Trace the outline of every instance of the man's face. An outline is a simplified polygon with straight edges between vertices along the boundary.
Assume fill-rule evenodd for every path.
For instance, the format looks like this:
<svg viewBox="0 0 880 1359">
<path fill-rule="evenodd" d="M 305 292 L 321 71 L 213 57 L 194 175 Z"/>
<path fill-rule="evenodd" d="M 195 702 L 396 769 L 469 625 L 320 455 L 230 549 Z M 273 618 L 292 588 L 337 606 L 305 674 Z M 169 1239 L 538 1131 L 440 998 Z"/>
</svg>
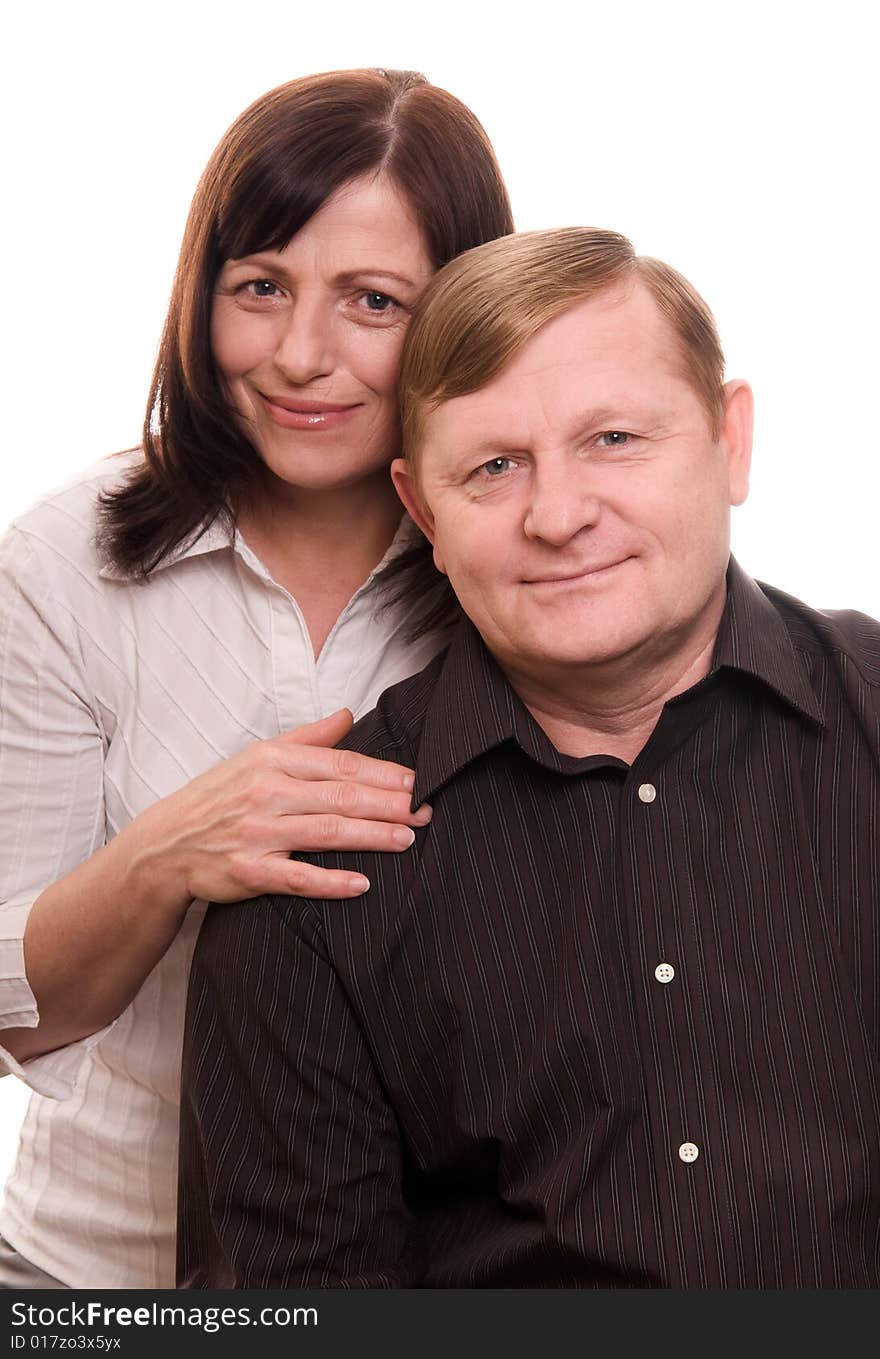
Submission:
<svg viewBox="0 0 880 1359">
<path fill-rule="evenodd" d="M 744 384 L 729 384 L 725 430 L 714 440 L 705 408 L 682 374 L 677 341 L 648 291 L 639 285 L 580 303 L 544 327 L 497 378 L 481 390 L 446 402 L 427 418 L 420 460 L 420 507 L 404 462 L 393 465 L 398 490 L 433 541 L 435 559 L 492 652 L 508 670 L 531 676 L 665 654 L 699 633 L 700 620 L 720 617 L 729 547 L 729 508 L 747 495 L 751 397 Z"/>
</svg>

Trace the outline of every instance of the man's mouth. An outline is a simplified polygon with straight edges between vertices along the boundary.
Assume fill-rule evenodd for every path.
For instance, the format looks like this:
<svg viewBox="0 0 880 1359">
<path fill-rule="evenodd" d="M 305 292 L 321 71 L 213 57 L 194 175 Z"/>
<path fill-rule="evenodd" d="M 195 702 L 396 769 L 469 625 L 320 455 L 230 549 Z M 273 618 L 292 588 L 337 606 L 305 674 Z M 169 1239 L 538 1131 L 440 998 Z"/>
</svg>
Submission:
<svg viewBox="0 0 880 1359">
<path fill-rule="evenodd" d="M 584 565 L 569 569 L 545 573 L 524 579 L 524 583 L 528 585 L 553 586 L 583 583 L 588 584 L 593 581 L 599 582 L 630 558 L 625 557 L 606 562 Z"/>
</svg>

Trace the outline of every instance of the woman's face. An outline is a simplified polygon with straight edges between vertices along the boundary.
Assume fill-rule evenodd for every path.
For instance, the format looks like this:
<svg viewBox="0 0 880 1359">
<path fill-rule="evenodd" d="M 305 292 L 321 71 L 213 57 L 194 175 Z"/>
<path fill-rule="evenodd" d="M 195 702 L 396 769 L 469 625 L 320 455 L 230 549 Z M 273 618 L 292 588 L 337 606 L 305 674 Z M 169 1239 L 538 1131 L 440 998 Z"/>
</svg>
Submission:
<svg viewBox="0 0 880 1359">
<path fill-rule="evenodd" d="M 410 312 L 433 272 L 419 223 L 405 198 L 384 174 L 357 178 L 338 189 L 284 248 L 226 262 L 219 275 L 212 311 L 212 348 L 228 394 L 270 473 L 288 488 L 326 490 L 359 483 L 384 468 L 399 450 L 396 385 L 401 347 Z"/>
</svg>

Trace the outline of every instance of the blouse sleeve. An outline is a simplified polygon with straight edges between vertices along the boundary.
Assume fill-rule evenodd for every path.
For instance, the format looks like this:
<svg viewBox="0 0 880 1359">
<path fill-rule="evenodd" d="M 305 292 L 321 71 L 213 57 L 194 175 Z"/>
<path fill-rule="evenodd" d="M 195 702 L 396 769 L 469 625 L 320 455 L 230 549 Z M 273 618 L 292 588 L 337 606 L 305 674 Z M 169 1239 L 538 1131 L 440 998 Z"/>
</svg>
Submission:
<svg viewBox="0 0 880 1359">
<path fill-rule="evenodd" d="M 38 1026 L 38 1010 L 24 970 L 23 938 L 30 907 L 43 890 L 89 857 L 106 840 L 103 786 L 104 738 L 95 700 L 88 692 L 74 619 L 53 588 L 52 551 L 14 528 L 0 542 L 0 1028 Z M 37 1091 L 53 1098 L 66 1098 L 73 1091 L 83 1058 L 107 1029 L 21 1065 L 0 1045 L 0 1073 L 12 1072 Z"/>
</svg>

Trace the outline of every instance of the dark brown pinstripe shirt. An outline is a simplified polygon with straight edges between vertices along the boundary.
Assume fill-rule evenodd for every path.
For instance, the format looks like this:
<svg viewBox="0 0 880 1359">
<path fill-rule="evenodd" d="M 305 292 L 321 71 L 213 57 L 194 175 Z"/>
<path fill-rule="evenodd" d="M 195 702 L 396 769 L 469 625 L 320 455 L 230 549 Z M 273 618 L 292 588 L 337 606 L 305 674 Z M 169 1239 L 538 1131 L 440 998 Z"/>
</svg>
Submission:
<svg viewBox="0 0 880 1359">
<path fill-rule="evenodd" d="M 415 802 L 431 799 L 435 817 L 405 855 L 328 855 L 315 860 L 365 871 L 373 888 L 351 904 L 279 898 L 209 912 L 194 961 L 184 1070 L 181 1271 L 189 1286 L 670 1287 L 880 1287 L 880 928 L 880 624 L 856 614 L 821 614 L 750 580 L 733 564 L 711 675 L 666 705 L 654 733 L 631 768 L 614 759 L 560 756 L 517 699 L 468 623 L 429 669 L 388 691 L 346 744 L 416 767 Z"/>
</svg>

